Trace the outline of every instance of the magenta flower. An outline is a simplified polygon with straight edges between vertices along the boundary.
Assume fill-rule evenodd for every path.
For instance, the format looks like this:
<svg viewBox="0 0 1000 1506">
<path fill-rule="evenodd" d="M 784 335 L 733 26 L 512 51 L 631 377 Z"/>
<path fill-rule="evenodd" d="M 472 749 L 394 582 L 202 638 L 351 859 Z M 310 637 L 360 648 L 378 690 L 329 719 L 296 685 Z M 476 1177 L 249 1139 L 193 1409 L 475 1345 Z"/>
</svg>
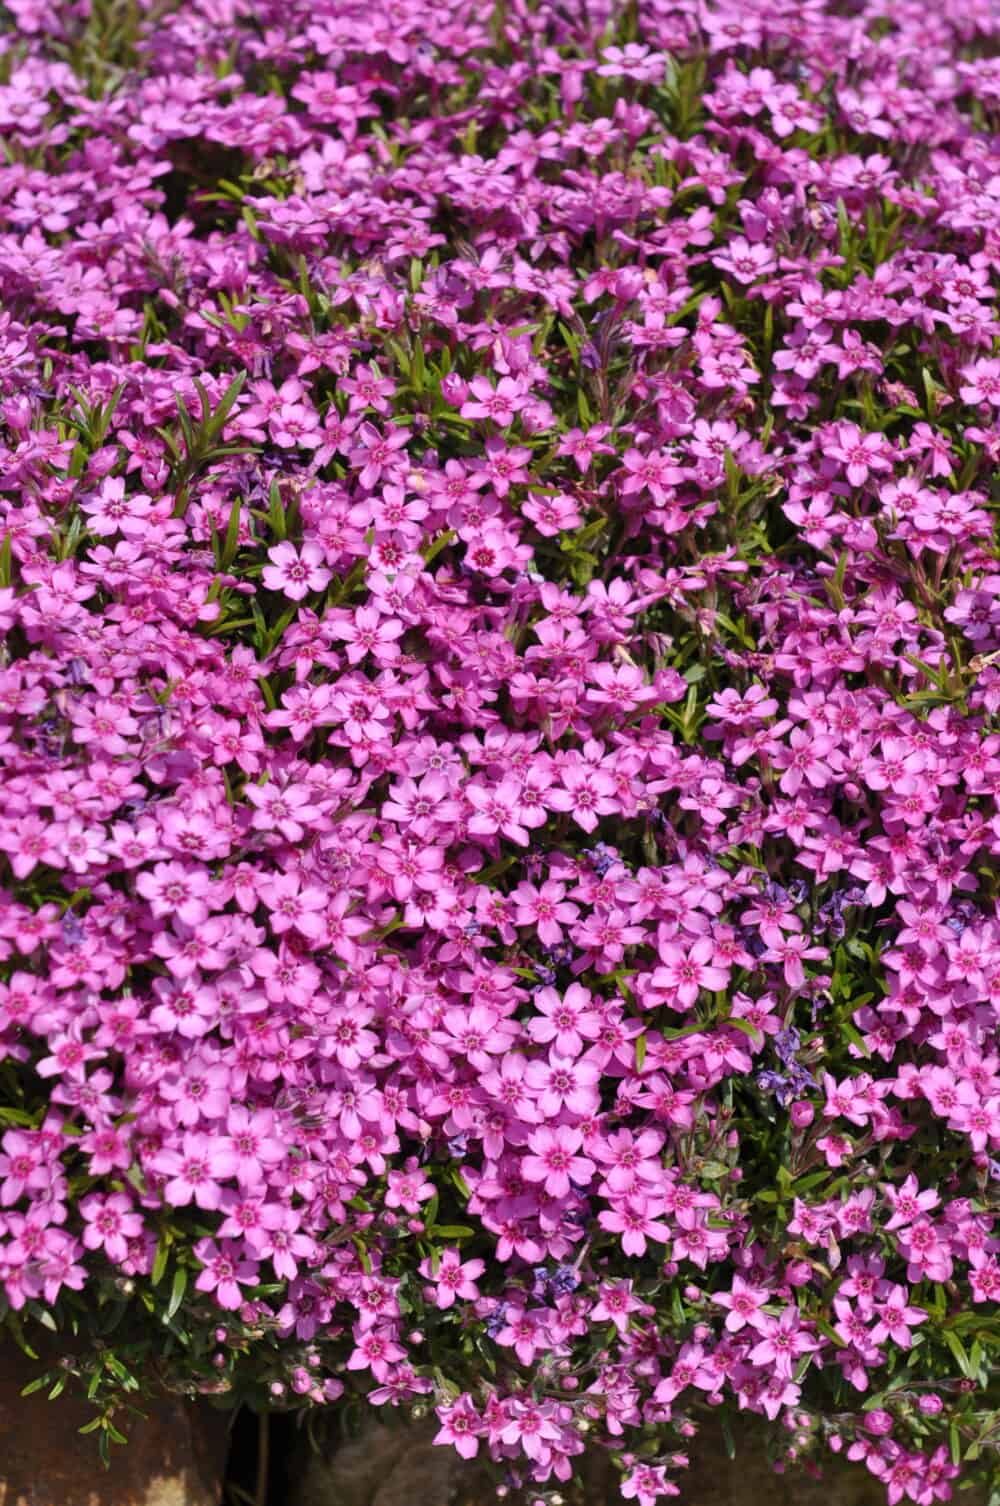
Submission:
<svg viewBox="0 0 1000 1506">
<path fill-rule="evenodd" d="M 562 1057 L 572 1059 L 580 1055 L 585 1040 L 596 1040 L 600 1029 L 600 1013 L 592 1007 L 593 995 L 581 985 L 573 982 L 562 995 L 552 988 L 541 988 L 535 993 L 534 1003 L 541 1016 L 529 1020 L 527 1028 L 532 1040 L 543 1044 L 554 1043 L 554 1048 Z M 530 888 L 535 896 L 539 893 L 532 886 L 522 885 L 515 894 Z M 521 903 L 538 907 L 533 897 Z M 560 907 L 557 897 L 550 901 L 557 911 Z M 551 886 L 543 886 L 539 902 L 544 903 L 545 889 Z M 577 907 L 568 905 L 564 908 L 577 912 Z M 549 944 L 542 934 L 539 924 L 539 938 Z M 574 916 L 562 916 L 567 923 Z M 563 939 L 560 931 L 555 940 Z M 564 892 L 564 885 L 557 888 Z"/>
<path fill-rule="evenodd" d="M 518 926 L 531 926 L 536 930 L 539 940 L 546 946 L 552 946 L 562 942 L 564 933 L 562 927 L 575 921 L 579 914 L 579 906 L 564 900 L 566 885 L 549 879 L 540 888 L 524 881 L 513 891 L 512 898 L 516 907 L 515 922 Z"/>
<path fill-rule="evenodd" d="M 768 1365 L 773 1367 L 778 1376 L 788 1378 L 792 1376 L 798 1359 L 803 1355 L 813 1353 L 821 1346 L 801 1325 L 797 1308 L 787 1306 L 778 1318 L 765 1318 L 759 1329 L 763 1335 L 750 1352 L 750 1360 L 757 1365 Z"/>
<path fill-rule="evenodd" d="M 216 1302 L 224 1309 L 237 1310 L 243 1302 L 242 1286 L 255 1284 L 257 1279 L 257 1268 L 255 1262 L 239 1259 L 236 1252 L 238 1248 L 233 1242 L 224 1242 L 221 1246 L 211 1239 L 205 1237 L 195 1245 L 194 1252 L 203 1267 L 195 1281 L 196 1290 L 214 1294 Z"/>
<path fill-rule="evenodd" d="M 602 1210 L 598 1216 L 599 1225 L 607 1231 L 620 1234 L 622 1251 L 627 1255 L 641 1256 L 646 1253 L 648 1239 L 665 1245 L 669 1244 L 671 1236 L 669 1228 L 658 1215 L 661 1209 L 642 1195 L 627 1197 L 609 1210 Z"/>
<path fill-rule="evenodd" d="M 437 1443 L 450 1444 L 464 1460 L 474 1458 L 478 1453 L 480 1441 L 478 1434 L 481 1426 L 479 1417 L 471 1403 L 465 1398 L 460 1398 L 454 1405 L 437 1408 L 437 1415 L 442 1424 L 433 1441 Z"/>
<path fill-rule="evenodd" d="M 436 1265 L 429 1259 L 422 1262 L 419 1268 L 420 1272 L 433 1288 L 435 1304 L 439 1309 L 450 1309 L 458 1298 L 469 1301 L 479 1297 L 479 1288 L 474 1284 L 485 1268 L 484 1261 L 476 1259 L 462 1263 L 458 1250 L 446 1249 L 441 1253 Z"/>
<path fill-rule="evenodd" d="M 164 1180 L 163 1194 L 168 1203 L 179 1207 L 191 1202 L 206 1210 L 218 1209 L 221 1199 L 220 1183 L 235 1175 L 238 1164 L 237 1153 L 229 1147 L 224 1139 L 215 1139 L 202 1132 L 184 1132 L 178 1150 L 162 1149 L 153 1156 L 151 1166 Z"/>
<path fill-rule="evenodd" d="M 520 789 L 512 780 L 506 780 L 496 787 L 488 788 L 472 784 L 465 785 L 464 795 L 475 810 L 468 823 L 470 832 L 479 835 L 501 834 L 521 846 L 527 846 L 529 841 L 528 831 L 520 821 Z"/>
<path fill-rule="evenodd" d="M 546 1193 L 554 1197 L 564 1197 L 569 1193 L 571 1183 L 586 1185 L 594 1173 L 594 1163 L 588 1157 L 577 1154 L 584 1138 L 579 1130 L 565 1125 L 556 1127 L 544 1126 L 532 1131 L 528 1138 L 529 1154 L 522 1159 L 523 1174 L 529 1181 L 543 1183 Z"/>
<path fill-rule="evenodd" d="M 655 970 L 650 981 L 653 989 L 666 995 L 674 1007 L 685 1009 L 693 1007 L 701 990 L 706 989 L 712 991 L 724 988 L 728 984 L 729 971 L 714 964 L 715 949 L 708 937 L 701 937 L 688 946 L 673 942 L 665 943 L 660 952 L 663 965 Z"/>
<path fill-rule="evenodd" d="M 294 601 L 302 600 L 309 592 L 323 590 L 332 578 L 332 572 L 325 567 L 323 550 L 317 543 L 306 543 L 299 549 L 286 541 L 269 550 L 268 558 L 273 562 L 264 568 L 262 575 L 263 583 L 267 588 L 281 593 Z"/>
<path fill-rule="evenodd" d="M 718 1305 L 728 1309 L 725 1325 L 727 1331 L 735 1333 L 740 1331 L 748 1324 L 759 1332 L 765 1331 L 766 1315 L 761 1312 L 768 1299 L 767 1292 L 750 1284 L 736 1274 L 730 1291 L 716 1293 L 712 1300 Z"/>
<path fill-rule="evenodd" d="M 575 1116 L 586 1116 L 598 1109 L 599 1095 L 596 1085 L 600 1078 L 600 1068 L 592 1061 L 561 1056 L 554 1047 L 546 1061 L 538 1060 L 529 1063 L 524 1074 L 525 1085 L 535 1095 L 537 1106 L 545 1119 L 555 1119 L 564 1109 Z"/>
<path fill-rule="evenodd" d="M 797 1463 L 807 1434 L 865 1466 L 886 1497 L 927 1505 L 988 1471 L 987 1305 L 1000 1296 L 995 1188 L 1000 1176 L 1000 929 L 992 875 L 1000 845 L 1000 563 L 991 508 L 1000 453 L 996 6 L 555 3 L 477 5 L 141 6 L 95 50 L 83 6 L 8 0 L 3 38 L 0 311 L 0 1295 L 10 1309 L 104 1346 L 100 1405 L 121 1409 L 133 1363 L 104 1319 L 123 1298 L 159 1314 L 189 1291 L 147 1358 L 168 1389 L 225 1389 L 305 1411 L 345 1392 L 408 1414 L 436 1409 L 438 1441 L 505 1473 L 525 1496 L 570 1495 L 586 1447 L 614 1452 L 625 1498 L 647 1506 L 676 1493 L 688 1412 L 772 1419 Z"/>
<path fill-rule="evenodd" d="M 87 1224 L 81 1236 L 84 1247 L 94 1250 L 103 1248 L 111 1261 L 120 1264 L 127 1258 L 128 1242 L 137 1238 L 143 1232 L 143 1218 L 135 1211 L 130 1197 L 124 1193 L 113 1193 L 105 1196 L 93 1193 L 80 1201 L 80 1211 Z"/>
</svg>

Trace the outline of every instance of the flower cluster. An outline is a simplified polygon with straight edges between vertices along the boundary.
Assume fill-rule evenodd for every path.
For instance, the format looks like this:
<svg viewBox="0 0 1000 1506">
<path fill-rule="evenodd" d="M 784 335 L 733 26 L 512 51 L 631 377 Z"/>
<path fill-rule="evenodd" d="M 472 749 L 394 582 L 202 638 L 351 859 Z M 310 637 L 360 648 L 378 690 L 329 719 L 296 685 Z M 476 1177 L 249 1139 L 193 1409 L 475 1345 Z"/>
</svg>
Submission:
<svg viewBox="0 0 1000 1506">
<path fill-rule="evenodd" d="M 291 1406 L 351 1397 L 439 1416 L 439 1439 L 546 1500 L 590 1443 L 611 1448 L 638 1506 L 678 1493 L 686 1440 L 719 1408 L 770 1418 L 788 1460 L 841 1451 L 884 1482 L 888 1500 L 930 1504 L 994 1465 L 998 1445 L 1000 853 L 1000 572 L 990 475 L 1000 453 L 1000 73 L 994 0 L 935 7 L 904 0 L 498 0 L 192 0 L 84 5 L 4 0 L 13 24 L 0 37 L 0 1289 L 10 1330 L 71 1322 L 103 1340 L 65 1368 L 83 1375 L 110 1437 L 118 1403 L 153 1373 L 181 1388 Z"/>
</svg>

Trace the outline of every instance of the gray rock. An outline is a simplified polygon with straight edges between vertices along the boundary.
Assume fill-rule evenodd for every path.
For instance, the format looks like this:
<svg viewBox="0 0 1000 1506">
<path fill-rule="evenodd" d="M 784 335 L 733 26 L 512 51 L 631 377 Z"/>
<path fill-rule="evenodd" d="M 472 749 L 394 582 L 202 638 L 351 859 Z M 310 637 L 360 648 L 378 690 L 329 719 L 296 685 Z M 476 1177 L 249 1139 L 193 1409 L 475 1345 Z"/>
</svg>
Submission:
<svg viewBox="0 0 1000 1506">
<path fill-rule="evenodd" d="M 194 1406 L 168 1395 L 140 1407 L 148 1416 L 125 1425 L 129 1443 L 114 1450 L 109 1470 L 102 1467 L 94 1434 L 82 1435 L 77 1430 L 95 1416 L 94 1408 L 68 1391 L 50 1403 L 44 1390 L 23 1398 L 19 1392 L 45 1367 L 32 1362 L 11 1344 L 0 1345 L 0 1506 L 220 1506 L 227 1441 L 227 1417 L 206 1406 Z"/>
<path fill-rule="evenodd" d="M 435 1447 L 431 1441 L 437 1424 L 387 1426 L 379 1420 L 365 1421 L 358 1436 L 339 1444 L 331 1432 L 327 1446 L 317 1451 L 302 1439 L 293 1469 L 293 1486 L 287 1506 L 495 1506 L 498 1500 L 494 1483 L 478 1463 L 464 1464 L 452 1450 Z M 751 1420 L 735 1428 L 736 1457 L 729 1458 L 720 1432 L 708 1422 L 687 1450 L 691 1467 L 675 1477 L 681 1490 L 677 1506 L 885 1506 L 885 1488 L 863 1467 L 827 1455 L 820 1480 L 801 1468 L 776 1473 L 767 1452 L 767 1429 Z M 619 1476 L 607 1454 L 596 1449 L 582 1458 L 580 1485 L 558 1488 L 567 1506 L 620 1506 Z M 973 1490 L 954 1497 L 963 1506 L 986 1506 L 987 1492 Z M 523 1506 L 508 1496 L 505 1506 Z"/>
<path fill-rule="evenodd" d="M 492 1485 L 483 1479 L 475 1464 L 464 1463 L 452 1450 L 434 1446 L 432 1440 L 439 1424 L 434 1422 L 388 1425 L 376 1419 L 366 1420 L 357 1436 L 339 1443 L 330 1432 L 326 1446 L 317 1451 L 303 1438 L 293 1462 L 289 1506 L 451 1506 L 462 1489 L 475 1480 L 483 1502 L 493 1499 Z"/>
</svg>

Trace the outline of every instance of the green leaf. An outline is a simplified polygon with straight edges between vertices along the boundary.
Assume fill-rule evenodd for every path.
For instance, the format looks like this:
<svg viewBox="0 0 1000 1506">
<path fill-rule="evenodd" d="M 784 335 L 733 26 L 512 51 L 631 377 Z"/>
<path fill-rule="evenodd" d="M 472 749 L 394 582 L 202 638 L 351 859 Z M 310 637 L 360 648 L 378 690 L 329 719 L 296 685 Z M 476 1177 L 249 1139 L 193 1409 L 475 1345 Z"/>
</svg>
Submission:
<svg viewBox="0 0 1000 1506">
<path fill-rule="evenodd" d="M 188 1273 L 186 1268 L 181 1267 L 176 1272 L 172 1283 L 170 1296 L 164 1318 L 165 1322 L 170 1323 L 180 1308 L 186 1291 L 188 1282 Z"/>
<path fill-rule="evenodd" d="M 192 454 L 195 448 L 195 432 L 192 420 L 182 396 L 175 392 L 174 397 L 178 413 L 181 429 L 188 455 Z"/>
<path fill-rule="evenodd" d="M 154 1287 L 158 1285 L 164 1275 L 168 1260 L 169 1239 L 165 1235 L 159 1240 L 152 1268 L 150 1280 Z"/>
<path fill-rule="evenodd" d="M 732 1027 L 741 1032 L 755 1042 L 760 1043 L 763 1038 L 761 1032 L 749 1022 L 739 1017 L 733 1016 L 728 1016 L 719 1023 L 722 1025 Z"/>
<path fill-rule="evenodd" d="M 425 565 L 429 565 L 444 548 L 456 538 L 455 531 L 449 529 L 440 535 L 423 553 Z"/>
<path fill-rule="evenodd" d="M 226 534 L 218 561 L 222 569 L 228 569 L 235 559 L 239 546 L 239 517 L 242 507 L 242 497 L 233 497 L 233 504 L 229 511 L 229 522 L 226 527 Z"/>
<path fill-rule="evenodd" d="M 825 1181 L 829 1175 L 829 1168 L 812 1173 L 792 1183 L 792 1190 L 797 1196 Z"/>
<path fill-rule="evenodd" d="M 703 1033 L 708 1029 L 705 1024 L 699 1022 L 685 1027 L 674 1027 L 662 1029 L 661 1033 L 665 1039 L 670 1040 L 680 1039 L 698 1033 Z"/>
<path fill-rule="evenodd" d="M 959 1366 L 963 1376 L 967 1379 L 971 1379 L 973 1375 L 969 1357 L 958 1335 L 948 1328 L 940 1329 L 941 1335 Z"/>
<path fill-rule="evenodd" d="M 276 478 L 271 484 L 269 491 L 269 503 L 268 520 L 272 532 L 279 541 L 284 541 L 286 534 L 286 521 L 284 509 L 281 500 L 279 484 Z"/>
<path fill-rule="evenodd" d="M 214 412 L 209 417 L 207 398 L 196 381 L 202 400 L 204 419 L 204 431 L 207 438 L 212 441 L 220 435 L 245 384 L 247 375 L 246 371 L 242 371 L 236 376 L 227 389 Z"/>
<path fill-rule="evenodd" d="M 24 1336 L 22 1323 L 20 1317 L 15 1312 L 11 1311 L 6 1314 L 5 1323 L 8 1330 L 23 1353 L 30 1359 L 38 1360 L 39 1356 L 30 1346 Z"/>
<path fill-rule="evenodd" d="M 840 1024 L 841 1033 L 867 1058 L 871 1053 L 858 1029 L 848 1020 L 842 1020 Z"/>
</svg>

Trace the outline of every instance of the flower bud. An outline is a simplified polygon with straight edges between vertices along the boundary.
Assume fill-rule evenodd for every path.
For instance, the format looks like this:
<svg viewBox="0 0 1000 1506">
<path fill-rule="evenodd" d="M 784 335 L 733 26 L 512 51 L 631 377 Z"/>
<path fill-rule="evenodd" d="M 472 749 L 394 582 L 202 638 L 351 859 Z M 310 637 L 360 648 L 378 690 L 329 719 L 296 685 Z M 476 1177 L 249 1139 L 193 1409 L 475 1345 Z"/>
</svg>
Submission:
<svg viewBox="0 0 1000 1506">
<path fill-rule="evenodd" d="M 449 405 L 456 407 L 461 406 L 467 399 L 469 390 L 468 385 L 459 373 L 453 371 L 445 375 L 441 381 L 441 395 Z"/>
<path fill-rule="evenodd" d="M 787 1264 L 785 1270 L 785 1280 L 794 1287 L 803 1287 L 809 1283 L 813 1275 L 813 1269 L 807 1261 L 792 1261 Z"/>
<path fill-rule="evenodd" d="M 120 459 L 120 453 L 117 446 L 109 445 L 100 448 L 92 453 L 88 460 L 87 469 L 88 476 L 100 478 L 110 474 Z"/>
<path fill-rule="evenodd" d="M 30 400 L 24 394 L 8 398 L 4 401 L 2 409 L 3 419 L 12 431 L 16 433 L 25 433 L 31 426 L 32 412 Z"/>
</svg>

